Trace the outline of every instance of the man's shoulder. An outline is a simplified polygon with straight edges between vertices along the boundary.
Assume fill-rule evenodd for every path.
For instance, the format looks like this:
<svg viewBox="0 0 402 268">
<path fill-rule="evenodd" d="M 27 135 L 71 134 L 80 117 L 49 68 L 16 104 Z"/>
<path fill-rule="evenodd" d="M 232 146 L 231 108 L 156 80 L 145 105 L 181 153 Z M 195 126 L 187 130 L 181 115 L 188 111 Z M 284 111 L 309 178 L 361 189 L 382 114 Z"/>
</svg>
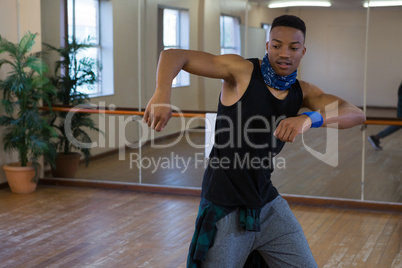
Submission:
<svg viewBox="0 0 402 268">
<path fill-rule="evenodd" d="M 240 80 L 247 78 L 248 80 L 249 74 L 250 76 L 254 68 L 254 63 L 248 59 L 246 59 L 238 55 L 233 55 L 229 56 L 229 55 L 227 56 L 231 57 L 230 62 L 230 68 L 229 66 L 230 71 L 233 75 L 233 76 L 237 81 Z"/>
<path fill-rule="evenodd" d="M 302 90 L 303 94 L 303 98 L 315 96 L 317 96 L 325 93 L 324 92 L 322 89 L 315 85 L 309 82 L 307 82 L 303 80 L 299 80 L 300 86 Z"/>
<path fill-rule="evenodd" d="M 319 88 L 319 87 L 312 83 L 302 80 L 298 79 L 298 80 L 303 91 L 311 91 L 309 90 L 317 91 L 321 91 L 323 90 Z"/>
</svg>

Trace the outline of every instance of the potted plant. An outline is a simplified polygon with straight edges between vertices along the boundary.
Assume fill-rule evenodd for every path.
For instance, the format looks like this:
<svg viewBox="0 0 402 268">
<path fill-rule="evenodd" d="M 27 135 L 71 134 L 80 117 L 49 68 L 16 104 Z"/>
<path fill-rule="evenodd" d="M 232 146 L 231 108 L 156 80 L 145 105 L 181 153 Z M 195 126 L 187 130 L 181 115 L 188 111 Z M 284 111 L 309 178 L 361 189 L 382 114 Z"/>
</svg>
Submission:
<svg viewBox="0 0 402 268">
<path fill-rule="evenodd" d="M 84 86 L 89 88 L 96 85 L 98 81 L 97 68 L 97 62 L 93 59 L 89 57 L 83 56 L 83 52 L 93 46 L 89 43 L 89 39 L 83 42 L 77 42 L 76 38 L 66 42 L 65 47 L 57 48 L 48 44 L 45 44 L 50 50 L 58 53 L 60 60 L 56 61 L 54 73 L 50 79 L 56 88 L 57 92 L 52 101 L 53 105 L 68 107 L 74 107 L 89 104 L 90 99 L 88 95 L 80 91 L 80 87 Z M 74 178 L 78 168 L 81 155 L 83 155 L 87 166 L 91 156 L 91 148 L 79 146 L 72 142 L 71 138 L 81 143 L 92 143 L 91 138 L 87 132 L 88 128 L 90 130 L 100 131 L 96 126 L 89 113 L 75 113 L 71 120 L 71 127 L 66 128 L 65 123 L 68 112 L 55 112 L 55 116 L 50 121 L 51 125 L 57 129 L 58 133 L 56 140 L 56 146 L 58 152 L 52 172 L 54 177 L 70 178 Z"/>
<path fill-rule="evenodd" d="M 7 74 L 5 79 L 0 81 L 0 88 L 3 92 L 3 98 L 0 104 L 4 110 L 5 115 L 0 116 L 0 126 L 6 127 L 3 136 L 4 150 L 7 152 L 17 151 L 19 162 L 8 164 L 3 167 L 6 173 L 6 175 L 11 191 L 19 193 L 26 193 L 35 191 L 39 175 L 39 169 L 40 165 L 38 161 L 40 156 L 45 156 L 46 160 L 52 164 L 55 156 L 55 148 L 52 144 L 48 142 L 56 133 L 48 123 L 46 119 L 42 117 L 39 108 L 41 101 L 47 102 L 50 107 L 50 101 L 48 97 L 55 93 L 53 85 L 49 81 L 43 74 L 47 71 L 47 67 L 40 58 L 40 53 L 35 54 L 31 53 L 35 40 L 36 35 L 28 32 L 19 43 L 15 44 L 8 41 L 0 36 L 0 54 L 7 54 L 7 57 L 0 60 L 0 68 L 8 66 L 10 71 Z"/>
</svg>

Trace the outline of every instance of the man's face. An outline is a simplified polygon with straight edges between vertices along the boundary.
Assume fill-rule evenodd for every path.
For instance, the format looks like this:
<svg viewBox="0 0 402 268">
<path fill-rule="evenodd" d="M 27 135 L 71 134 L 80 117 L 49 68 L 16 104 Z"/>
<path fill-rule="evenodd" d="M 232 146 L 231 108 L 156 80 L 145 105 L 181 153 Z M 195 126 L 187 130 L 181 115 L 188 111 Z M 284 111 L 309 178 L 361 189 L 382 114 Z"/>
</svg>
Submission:
<svg viewBox="0 0 402 268">
<path fill-rule="evenodd" d="M 289 75 L 295 71 L 298 67 L 301 59 L 304 55 L 307 49 L 304 46 L 304 37 L 302 31 L 294 28 L 282 26 L 278 26 L 273 28 L 270 34 L 269 42 L 266 43 L 266 47 L 270 63 L 276 73 L 281 76 L 285 76 Z"/>
</svg>

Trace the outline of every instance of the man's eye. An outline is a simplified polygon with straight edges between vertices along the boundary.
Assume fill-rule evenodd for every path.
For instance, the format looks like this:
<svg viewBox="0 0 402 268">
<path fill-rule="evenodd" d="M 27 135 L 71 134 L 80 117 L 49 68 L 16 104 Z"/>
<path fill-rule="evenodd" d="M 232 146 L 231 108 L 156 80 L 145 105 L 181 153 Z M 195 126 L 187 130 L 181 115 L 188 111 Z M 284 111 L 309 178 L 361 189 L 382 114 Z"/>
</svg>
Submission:
<svg viewBox="0 0 402 268">
<path fill-rule="evenodd" d="M 274 45 L 271 47 L 275 48 L 279 48 L 279 46 L 278 45 Z"/>
<path fill-rule="evenodd" d="M 300 48 L 298 47 L 292 47 L 291 49 L 295 51 L 296 51 Z"/>
</svg>

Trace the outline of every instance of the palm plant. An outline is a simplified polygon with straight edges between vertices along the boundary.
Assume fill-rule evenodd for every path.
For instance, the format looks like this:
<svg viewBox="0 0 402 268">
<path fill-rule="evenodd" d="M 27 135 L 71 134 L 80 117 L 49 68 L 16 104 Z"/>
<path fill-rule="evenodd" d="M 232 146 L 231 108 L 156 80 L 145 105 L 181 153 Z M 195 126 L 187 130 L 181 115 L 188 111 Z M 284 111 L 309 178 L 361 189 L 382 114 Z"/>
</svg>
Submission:
<svg viewBox="0 0 402 268">
<path fill-rule="evenodd" d="M 58 53 L 61 59 L 56 62 L 55 70 L 51 79 L 52 84 L 57 88 L 57 92 L 52 101 L 54 105 L 73 107 L 89 104 L 90 100 L 88 94 L 83 93 L 78 89 L 82 86 L 91 87 L 95 86 L 99 79 L 96 72 L 97 66 L 97 62 L 92 58 L 80 56 L 84 50 L 93 47 L 89 42 L 89 37 L 88 40 L 80 43 L 75 38 L 67 42 L 65 47 L 57 48 L 48 44 L 45 44 L 50 50 Z M 57 112 L 50 122 L 58 131 L 58 135 L 56 144 L 58 151 L 66 154 L 70 154 L 77 150 L 81 151 L 88 165 L 91 154 L 90 152 L 91 148 L 80 146 L 70 140 L 73 138 L 80 143 L 85 143 L 89 144 L 93 142 L 85 129 L 100 131 L 96 126 L 89 113 L 75 113 L 72 118 L 70 128 L 66 129 L 65 122 L 68 113 L 64 112 Z"/>
<path fill-rule="evenodd" d="M 0 67 L 7 66 L 11 69 L 4 80 L 0 80 L 0 88 L 3 92 L 3 98 L 1 103 L 6 115 L 0 116 L 0 126 L 6 127 L 3 137 L 4 148 L 6 152 L 10 152 L 14 151 L 18 152 L 19 163 L 24 168 L 30 164 L 36 169 L 35 181 L 37 181 L 39 164 L 37 159 L 41 156 L 44 155 L 49 163 L 53 163 L 56 151 L 53 145 L 47 141 L 57 134 L 48 123 L 46 119 L 42 117 L 39 108 L 41 100 L 45 102 L 50 106 L 50 96 L 55 94 L 54 87 L 44 75 L 48 68 L 43 62 L 40 57 L 40 53 L 31 53 L 35 40 L 36 35 L 28 32 L 21 40 L 18 44 L 11 43 L 0 36 L 0 54 L 7 53 L 7 58 L 0 59 Z"/>
</svg>

